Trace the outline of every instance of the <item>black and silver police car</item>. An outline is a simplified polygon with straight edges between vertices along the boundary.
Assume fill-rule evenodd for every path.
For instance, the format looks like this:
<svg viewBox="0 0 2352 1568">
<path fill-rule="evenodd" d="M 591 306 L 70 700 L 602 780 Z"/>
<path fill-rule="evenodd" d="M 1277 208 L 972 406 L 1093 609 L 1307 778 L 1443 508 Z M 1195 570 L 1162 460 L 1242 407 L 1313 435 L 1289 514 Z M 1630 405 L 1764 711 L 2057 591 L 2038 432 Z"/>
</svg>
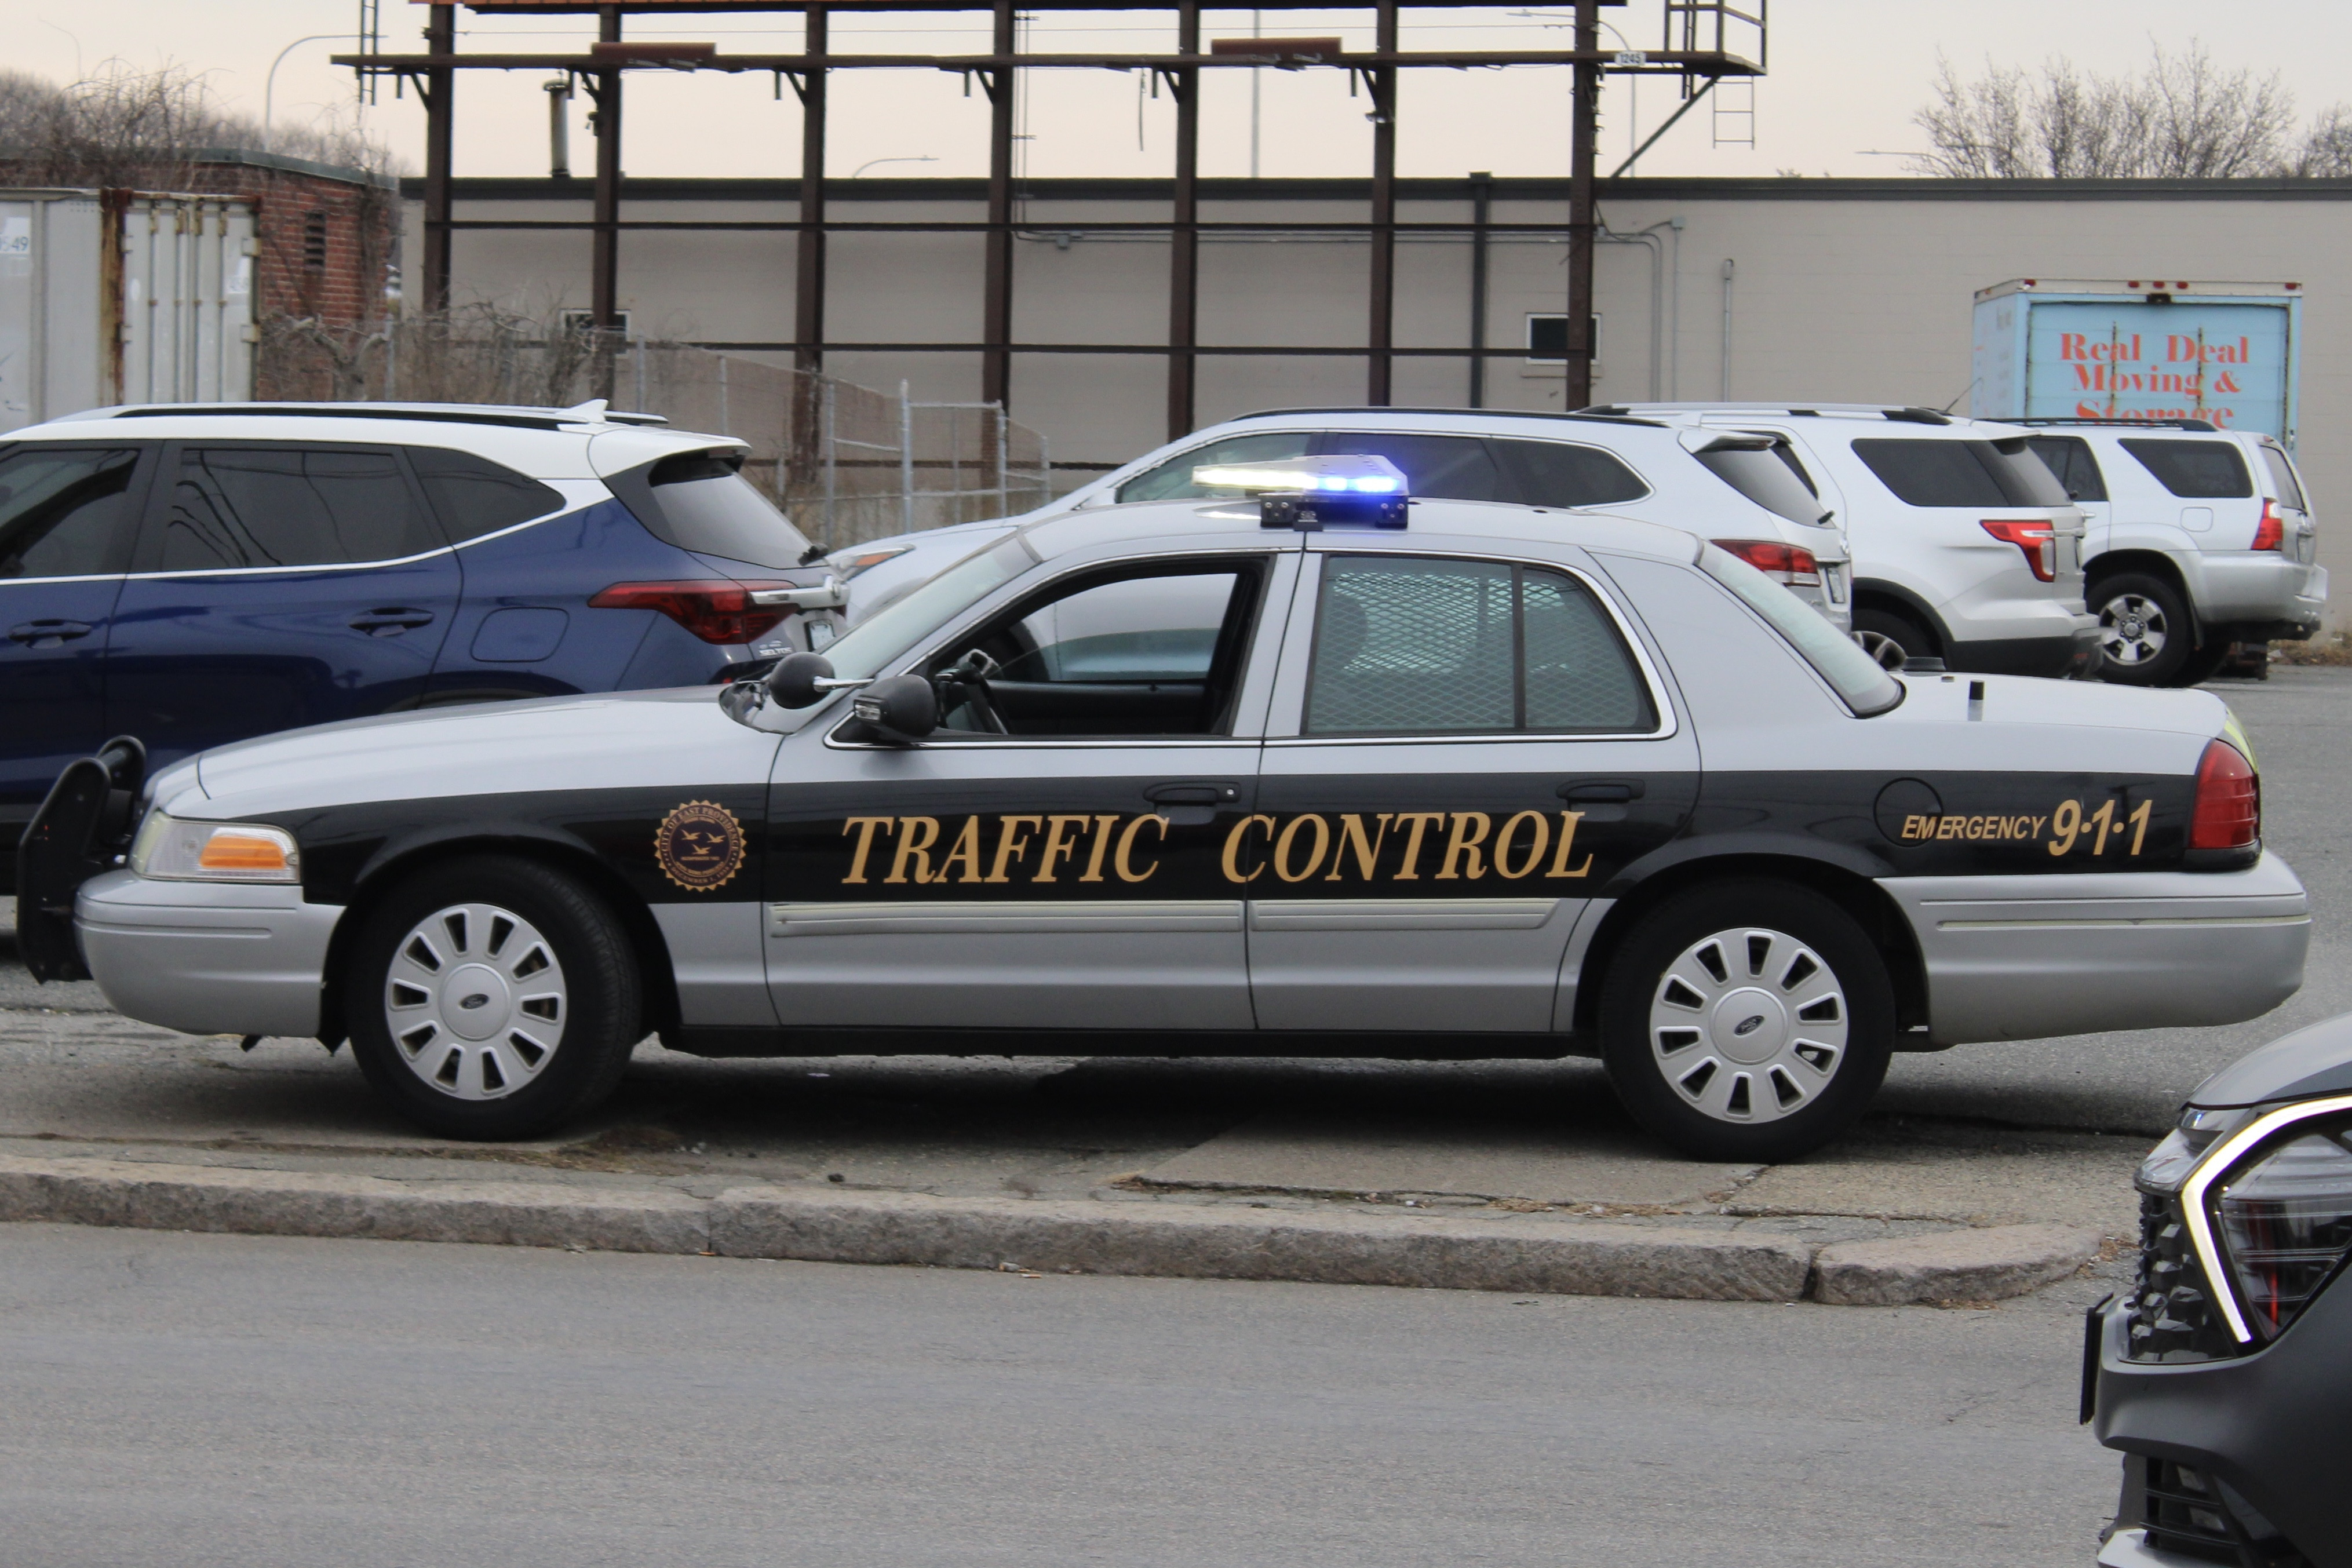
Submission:
<svg viewBox="0 0 2352 1568">
<path fill-rule="evenodd" d="M 352 721 L 217 749 L 146 779 L 132 739 L 69 769 L 26 837 L 20 945 L 43 973 L 89 972 L 124 1014 L 181 1031 L 349 1040 L 371 1081 L 423 1125 L 453 1135 L 508 1139 L 546 1131 L 608 1095 L 640 1037 L 712 1057 L 911 1052 L 1600 1058 L 1635 1117 L 1696 1157 L 1769 1161 L 1815 1148 L 1862 1113 L 1897 1049 L 2252 1017 L 2299 987 L 2308 930 L 2303 887 L 2262 845 L 2252 751 L 2213 696 L 2006 678 L 1888 673 L 1790 594 L 1697 535 L 1593 513 L 1407 498 L 1381 459 L 1329 458 L 1219 470 L 1234 499 L 1139 503 L 1046 519 L 998 540 L 763 683 L 558 700 Z"/>
<path fill-rule="evenodd" d="M 2194 1091 L 2178 1126 L 2139 1168 L 2143 1248 L 2133 1290 L 2093 1310 L 2087 1331 L 2084 1412 L 2102 1442 L 2125 1453 L 2122 1504 L 2096 1560 L 2109 1568 L 2199 1568 L 2216 1562 L 2251 1568 L 2345 1568 L 2352 1563 L 2352 1486 L 2347 1486 L 2346 1411 L 2352 1406 L 2352 1289 L 2339 1280 L 2352 1250 L 2352 1016 L 2342 1016 L 2285 1036 L 2210 1078 Z"/>
</svg>

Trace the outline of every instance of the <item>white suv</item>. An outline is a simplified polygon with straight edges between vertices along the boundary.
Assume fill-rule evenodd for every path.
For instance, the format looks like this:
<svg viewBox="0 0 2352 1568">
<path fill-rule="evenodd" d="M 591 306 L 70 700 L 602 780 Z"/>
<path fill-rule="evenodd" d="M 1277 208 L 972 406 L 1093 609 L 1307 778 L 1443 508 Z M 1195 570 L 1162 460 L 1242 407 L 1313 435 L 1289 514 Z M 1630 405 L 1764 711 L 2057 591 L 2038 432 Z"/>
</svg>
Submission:
<svg viewBox="0 0 2352 1568">
<path fill-rule="evenodd" d="M 1869 645 L 1897 647 L 1907 658 L 1937 658 L 1954 670 L 2081 678 L 2095 672 L 2100 661 L 2097 619 L 2085 612 L 2081 563 L 2085 516 L 2029 448 L 2030 435 L 2014 426 L 1889 405 L 1776 404 L 1620 404 L 1591 411 L 1667 421 L 1689 430 L 1752 432 L 1785 437 L 1802 464 L 1806 481 L 1843 527 L 1853 564 L 1853 628 Z"/>
<path fill-rule="evenodd" d="M 2328 572 L 2316 563 L 2315 523 L 2296 467 L 2275 437 L 2219 429 L 2204 420 L 2141 421 L 2035 418 L 2011 422 L 2032 429 L 2027 440 L 2086 514 L 2086 602 L 2100 621 L 2107 679 L 2154 686 L 2191 686 L 2219 671 L 2235 645 L 2308 638 L 2319 629 L 2326 606 Z"/>
<path fill-rule="evenodd" d="M 1591 510 L 1703 533 L 1811 603 L 1842 630 L 1853 630 L 1847 542 L 1807 483 L 1786 439 L 1763 432 L 1675 429 L 1658 420 L 1584 415 L 1355 407 L 1268 412 L 1220 423 L 1162 447 L 1036 510 L 1014 518 L 954 526 L 844 548 L 827 561 L 847 582 L 853 624 L 1002 532 L 1042 518 L 1091 507 L 1220 494 L 1192 483 L 1195 467 L 1340 454 L 1383 456 L 1405 473 L 1410 494 L 1423 499 L 1498 502 L 1570 511 Z"/>
</svg>

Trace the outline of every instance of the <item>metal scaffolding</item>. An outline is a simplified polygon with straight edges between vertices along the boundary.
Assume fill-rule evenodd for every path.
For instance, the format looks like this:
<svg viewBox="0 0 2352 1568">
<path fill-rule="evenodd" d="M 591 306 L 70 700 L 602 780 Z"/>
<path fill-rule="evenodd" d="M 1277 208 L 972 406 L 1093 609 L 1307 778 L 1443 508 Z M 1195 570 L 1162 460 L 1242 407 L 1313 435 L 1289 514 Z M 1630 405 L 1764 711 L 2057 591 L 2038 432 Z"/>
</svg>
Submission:
<svg viewBox="0 0 2352 1568">
<path fill-rule="evenodd" d="M 429 311 L 450 304 L 452 235 L 458 229 L 587 229 L 592 236 L 593 320 L 617 341 L 620 234 L 642 229 L 787 230 L 797 233 L 794 338 L 788 345 L 800 370 L 821 371 L 827 348 L 978 353 L 983 401 L 1009 409 L 1014 358 L 1026 354 L 1106 351 L 1166 356 L 1170 437 L 1192 429 L 1197 363 L 1204 355 L 1332 354 L 1331 347 L 1198 342 L 1198 250 L 1202 233 L 1265 226 L 1202 222 L 1198 216 L 1199 85 L 1205 69 L 1345 70 L 1370 93 L 1373 131 L 1370 209 L 1364 222 L 1284 224 L 1283 227 L 1367 235 L 1371 242 L 1365 340 L 1339 351 L 1365 360 L 1367 403 L 1388 405 L 1395 358 L 1434 352 L 1475 361 L 1523 353 L 1478 342 L 1442 351 L 1399 349 L 1393 342 L 1396 240 L 1401 230 L 1486 235 L 1513 229 L 1560 234 L 1562 226 L 1491 224 L 1482 209 L 1474 224 L 1401 224 L 1395 219 L 1398 82 L 1401 71 L 1550 65 L 1572 70 L 1566 406 L 1591 401 L 1598 99 L 1604 74 L 1675 76 L 1690 100 L 1721 80 L 1763 74 L 1765 0 L 1746 10 L 1724 0 L 1661 0 L 1664 47 L 1653 51 L 1601 48 L 1600 11 L 1630 0 L 1574 0 L 1571 50 L 1407 51 L 1400 47 L 1401 0 L 1373 0 L 1374 49 L 1349 53 L 1331 38 L 1223 39 L 1202 51 L 1200 0 L 1177 0 L 1174 54 L 1041 53 L 1017 47 L 1017 15 L 1044 11 L 1171 10 L 1171 5 L 1117 5 L 1085 0 L 431 0 L 425 54 L 362 53 L 334 57 L 366 79 L 388 76 L 417 89 L 427 111 L 421 301 Z M 1020 72 L 1066 69 L 1145 71 L 1171 92 L 1177 110 L 1173 198 L 1167 220 L 1087 226 L 1169 236 L 1171 246 L 1169 326 L 1164 344 L 1075 345 L 1016 342 L 1013 336 L 1015 246 L 1014 110 Z M 770 221 L 627 220 L 620 215 L 623 79 L 644 69 L 769 73 L 795 88 L 803 114 L 798 217 Z M 824 174 L 828 75 L 838 70 L 945 70 L 979 81 L 991 102 L 986 218 L 982 223 L 835 220 L 828 214 Z M 559 72 L 581 83 L 594 101 L 595 181 L 589 221 L 457 219 L 452 206 L 457 75 L 463 70 Z M 841 232 L 981 233 L 985 238 L 981 342 L 842 344 L 825 335 L 826 237 Z M 985 10 L 992 20 L 990 52 L 966 55 L 840 54 L 829 49 L 828 19 L 835 13 Z M 627 15 L 683 12 L 793 12 L 805 16 L 803 48 L 797 54 L 720 54 L 713 44 L 626 41 Z M 458 4 L 484 14 L 594 14 L 599 36 L 586 55 L 458 51 L 454 16 Z M 1753 38 L 1754 60 L 1726 48 L 1727 28 Z M 607 351 L 596 373 L 601 392 L 611 392 L 616 370 Z M 1457 10 L 1460 0 L 1422 0 L 1417 12 Z M 1272 9 L 1329 9 L 1288 0 Z"/>
</svg>

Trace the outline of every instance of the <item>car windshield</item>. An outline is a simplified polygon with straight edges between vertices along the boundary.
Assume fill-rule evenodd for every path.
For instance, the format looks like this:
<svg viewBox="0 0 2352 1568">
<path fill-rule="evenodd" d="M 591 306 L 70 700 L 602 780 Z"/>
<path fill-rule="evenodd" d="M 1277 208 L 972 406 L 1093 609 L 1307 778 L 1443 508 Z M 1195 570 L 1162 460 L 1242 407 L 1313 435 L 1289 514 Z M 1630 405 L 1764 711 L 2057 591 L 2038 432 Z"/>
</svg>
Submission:
<svg viewBox="0 0 2352 1568">
<path fill-rule="evenodd" d="M 1702 549 L 1698 563 L 1781 634 L 1860 717 L 1869 717 L 1890 710 L 1903 701 L 1906 689 L 1854 641 L 1842 634 L 1818 612 L 1745 562 L 1711 544 Z"/>
<path fill-rule="evenodd" d="M 1038 562 L 1038 557 L 1017 533 L 962 560 L 904 597 L 873 614 L 824 650 L 837 679 L 862 679 L 876 676 L 928 636 Z"/>
</svg>

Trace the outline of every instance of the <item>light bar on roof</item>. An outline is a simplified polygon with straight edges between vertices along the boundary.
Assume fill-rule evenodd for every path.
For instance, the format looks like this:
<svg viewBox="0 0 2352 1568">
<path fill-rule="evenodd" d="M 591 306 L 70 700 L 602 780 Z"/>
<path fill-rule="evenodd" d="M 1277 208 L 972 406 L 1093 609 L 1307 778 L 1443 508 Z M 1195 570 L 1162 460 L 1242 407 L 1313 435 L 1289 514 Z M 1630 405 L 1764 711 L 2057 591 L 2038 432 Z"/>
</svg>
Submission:
<svg viewBox="0 0 2352 1568">
<path fill-rule="evenodd" d="M 1352 494 L 1402 497 L 1407 493 L 1407 479 L 1391 460 L 1376 455 L 1331 455 L 1248 462 L 1204 465 L 1192 469 L 1192 482 L 1201 488 L 1239 489 L 1249 493 Z"/>
</svg>

